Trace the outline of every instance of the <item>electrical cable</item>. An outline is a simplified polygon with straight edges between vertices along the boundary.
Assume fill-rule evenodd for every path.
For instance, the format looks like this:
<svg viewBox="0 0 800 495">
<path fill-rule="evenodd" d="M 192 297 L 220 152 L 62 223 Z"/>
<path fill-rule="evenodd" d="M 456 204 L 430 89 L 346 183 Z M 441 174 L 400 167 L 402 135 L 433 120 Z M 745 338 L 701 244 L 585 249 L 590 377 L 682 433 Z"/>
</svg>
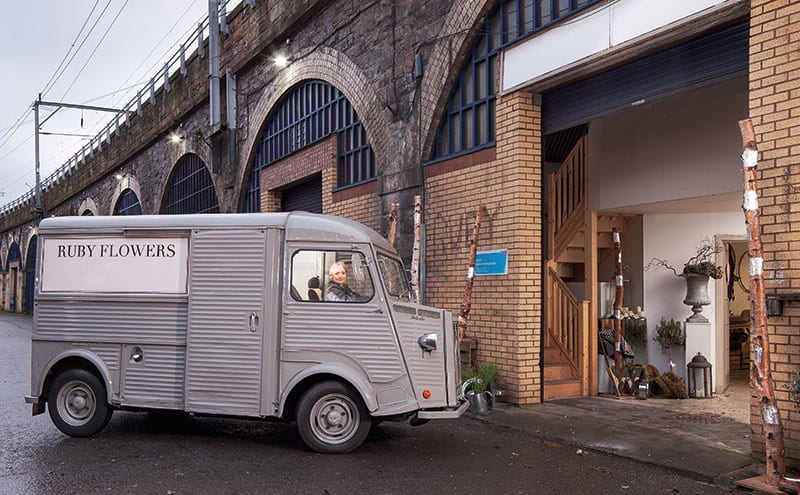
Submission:
<svg viewBox="0 0 800 495">
<path fill-rule="evenodd" d="M 83 45 L 83 44 L 91 33 L 91 30 L 81 44 L 76 50 L 69 62 L 64 67 L 64 64 L 89 21 L 98 5 L 100 0 L 96 0 L 87 17 L 69 48 L 48 82 L 46 83 L 44 88 L 40 93 L 45 94 L 51 88 L 51 84 L 55 84 L 63 73 L 63 70 L 59 75 L 59 72 L 63 65 L 64 71 L 74 58 L 74 57 Z M 106 7 L 100 15 L 101 17 L 110 4 L 110 0 L 106 5 Z M 92 31 L 97 24 L 97 20 L 92 27 Z"/>
<path fill-rule="evenodd" d="M 92 59 L 95 54 L 118 19 L 124 9 L 128 5 L 128 0 L 125 1 L 109 25 L 101 38 L 73 80 L 61 98 L 63 101 L 74 86 L 88 64 Z"/>
</svg>

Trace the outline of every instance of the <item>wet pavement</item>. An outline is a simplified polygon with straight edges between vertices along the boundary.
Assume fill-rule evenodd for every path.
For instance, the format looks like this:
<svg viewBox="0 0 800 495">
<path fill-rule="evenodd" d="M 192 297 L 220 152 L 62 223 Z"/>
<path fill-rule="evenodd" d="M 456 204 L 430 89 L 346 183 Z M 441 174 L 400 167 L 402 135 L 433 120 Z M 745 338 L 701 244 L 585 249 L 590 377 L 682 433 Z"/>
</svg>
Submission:
<svg viewBox="0 0 800 495">
<path fill-rule="evenodd" d="M 631 398 L 618 399 L 612 396 L 601 396 L 555 400 L 542 404 L 520 407 L 499 404 L 487 416 L 473 415 L 476 419 L 504 426 L 579 449 L 625 457 L 724 486 L 731 486 L 736 481 L 763 473 L 764 466 L 751 456 L 750 425 L 725 415 L 705 411 L 697 399 L 679 400 L 658 399 L 638 400 Z"/>
<path fill-rule="evenodd" d="M 230 420 L 149 413 L 116 412 L 106 430 L 89 439 L 68 438 L 55 429 L 46 413 L 32 418 L 22 396 L 28 393 L 31 317 L 0 313 L 0 415 L 8 420 L 0 422 L 0 493 L 263 493 L 269 486 L 279 493 L 408 493 L 408 475 L 425 480 L 424 486 L 412 487 L 416 493 L 441 493 L 446 490 L 478 494 L 476 482 L 499 493 L 696 493 L 752 493 L 732 487 L 734 481 L 757 474 L 761 465 L 750 457 L 749 425 L 729 416 L 699 410 L 697 401 L 644 400 L 589 397 L 552 401 L 545 404 L 521 407 L 499 405 L 485 417 L 471 414 L 458 420 L 433 422 L 418 428 L 386 422 L 372 432 L 364 446 L 348 456 L 323 456 L 306 451 L 292 424 Z"/>
</svg>

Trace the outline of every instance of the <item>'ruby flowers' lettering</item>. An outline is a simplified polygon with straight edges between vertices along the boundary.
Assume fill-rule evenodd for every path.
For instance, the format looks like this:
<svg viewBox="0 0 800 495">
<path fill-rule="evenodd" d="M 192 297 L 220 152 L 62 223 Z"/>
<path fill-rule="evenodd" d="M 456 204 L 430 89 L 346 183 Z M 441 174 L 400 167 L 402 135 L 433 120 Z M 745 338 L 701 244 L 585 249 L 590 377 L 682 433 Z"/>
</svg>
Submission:
<svg viewBox="0 0 800 495">
<path fill-rule="evenodd" d="M 176 254 L 176 247 L 174 243 L 160 244 L 122 243 L 124 244 L 82 244 L 58 245 L 58 258 L 89 258 L 93 257 L 108 258 L 125 258 L 129 257 L 144 258 L 173 258 Z"/>
</svg>

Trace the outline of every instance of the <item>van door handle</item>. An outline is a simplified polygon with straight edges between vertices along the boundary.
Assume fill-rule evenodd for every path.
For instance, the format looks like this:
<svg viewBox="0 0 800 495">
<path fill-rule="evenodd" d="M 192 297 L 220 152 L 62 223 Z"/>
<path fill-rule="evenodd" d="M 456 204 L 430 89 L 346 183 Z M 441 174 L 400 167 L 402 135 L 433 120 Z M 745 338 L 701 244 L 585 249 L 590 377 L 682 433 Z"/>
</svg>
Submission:
<svg viewBox="0 0 800 495">
<path fill-rule="evenodd" d="M 385 312 L 380 308 L 378 308 L 374 310 L 369 313 L 382 314 Z"/>
<path fill-rule="evenodd" d="M 249 328 L 251 332 L 255 333 L 257 330 L 259 319 L 257 312 L 252 312 L 249 317 Z"/>
</svg>

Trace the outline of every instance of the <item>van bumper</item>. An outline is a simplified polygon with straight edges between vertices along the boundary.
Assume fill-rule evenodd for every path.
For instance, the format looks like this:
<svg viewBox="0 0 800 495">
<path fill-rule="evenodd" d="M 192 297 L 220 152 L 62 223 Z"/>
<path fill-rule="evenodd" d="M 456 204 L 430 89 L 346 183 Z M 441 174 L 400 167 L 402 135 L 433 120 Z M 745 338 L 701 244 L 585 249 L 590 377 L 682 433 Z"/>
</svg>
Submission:
<svg viewBox="0 0 800 495">
<path fill-rule="evenodd" d="M 25 402 L 32 405 L 32 415 L 34 416 L 45 412 L 45 403 L 41 397 L 35 396 L 25 396 Z"/>
<path fill-rule="evenodd" d="M 464 401 L 455 408 L 450 408 L 442 410 L 421 410 L 417 412 L 417 418 L 422 419 L 455 419 L 461 416 L 468 408 L 470 404 L 468 401 Z"/>
</svg>

